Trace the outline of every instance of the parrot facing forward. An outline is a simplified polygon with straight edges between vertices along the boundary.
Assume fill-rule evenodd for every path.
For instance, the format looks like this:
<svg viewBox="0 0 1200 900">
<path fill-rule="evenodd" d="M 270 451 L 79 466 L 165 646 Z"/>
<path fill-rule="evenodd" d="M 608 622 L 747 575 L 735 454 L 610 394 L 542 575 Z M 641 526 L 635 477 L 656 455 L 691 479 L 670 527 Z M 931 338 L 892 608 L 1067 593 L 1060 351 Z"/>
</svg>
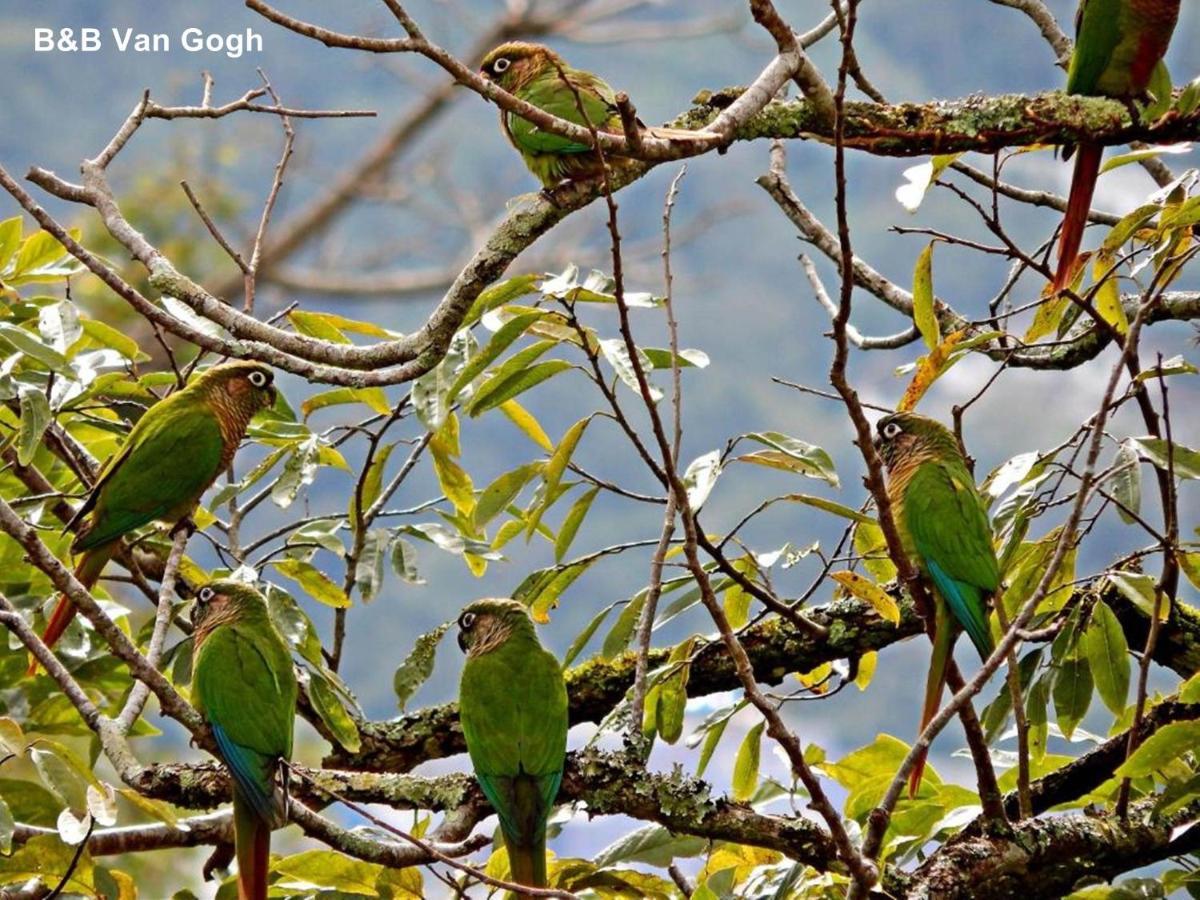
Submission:
<svg viewBox="0 0 1200 900">
<path fill-rule="evenodd" d="M 568 719 L 567 695 L 559 660 L 541 645 L 526 606 L 510 599 L 483 599 L 468 605 L 458 618 L 458 645 L 467 655 L 460 683 L 459 718 L 478 783 L 498 814 L 514 882 L 533 887 L 546 887 L 546 825 L 563 777 Z"/>
<path fill-rule="evenodd" d="M 481 63 L 480 74 L 513 95 L 555 116 L 584 127 L 590 125 L 600 132 L 623 134 L 614 90 L 598 75 L 569 67 L 559 55 L 547 47 L 531 42 L 514 41 L 503 44 L 490 51 Z M 575 181 L 602 175 L 600 157 L 590 146 L 546 131 L 516 114 L 501 109 L 500 116 L 502 129 L 529 169 L 548 191 L 565 180 Z M 705 137 L 701 133 L 679 129 L 645 127 L 639 122 L 644 134 L 657 138 L 694 140 Z M 609 158 L 609 164 L 622 162 L 622 158 Z"/>
<path fill-rule="evenodd" d="M 1111 97 L 1132 102 L 1145 94 L 1154 70 L 1166 53 L 1180 10 L 1180 0 L 1081 0 L 1076 17 L 1076 42 L 1070 62 L 1066 90 L 1068 94 Z M 1080 143 L 1076 149 L 1076 161 L 1060 238 L 1054 288 L 1056 294 L 1069 284 L 1080 246 L 1099 172 L 1103 148 L 1097 144 Z"/>
<path fill-rule="evenodd" d="M 231 463 L 253 416 L 276 402 L 272 371 L 261 363 L 237 361 L 215 366 L 203 371 L 185 387 L 150 407 L 134 426 L 124 444 L 105 464 L 88 496 L 66 527 L 70 528 L 90 513 L 92 517 L 70 546 L 73 553 L 82 554 L 74 570 L 77 581 L 90 590 L 117 549 L 121 538 L 154 521 L 165 521 L 174 527 L 192 513 L 205 492 Z M 51 648 L 72 621 L 77 609 L 67 597 L 61 595 L 41 639 Z M 30 674 L 38 667 L 34 661 Z"/>
<path fill-rule="evenodd" d="M 876 447 L 888 471 L 888 490 L 896 525 L 905 552 L 932 589 L 935 611 L 933 654 L 927 679 L 920 731 L 936 716 L 944 686 L 947 667 L 958 632 L 964 629 L 984 661 L 994 648 L 988 622 L 988 604 L 1000 587 L 1000 574 L 986 509 L 954 434 L 939 422 L 913 413 L 899 413 L 882 417 L 877 426 Z M 910 796 L 917 795 L 927 756 L 921 754 L 910 775 Z"/>
<path fill-rule="evenodd" d="M 194 703 L 210 725 L 221 758 L 233 778 L 233 804 L 239 900 L 266 900 L 270 834 L 287 820 L 286 772 L 281 763 L 290 760 L 298 689 L 289 647 L 270 620 L 266 599 L 251 586 L 231 581 L 214 581 L 199 589 L 193 611 L 194 639 L 192 689 Z"/>
</svg>

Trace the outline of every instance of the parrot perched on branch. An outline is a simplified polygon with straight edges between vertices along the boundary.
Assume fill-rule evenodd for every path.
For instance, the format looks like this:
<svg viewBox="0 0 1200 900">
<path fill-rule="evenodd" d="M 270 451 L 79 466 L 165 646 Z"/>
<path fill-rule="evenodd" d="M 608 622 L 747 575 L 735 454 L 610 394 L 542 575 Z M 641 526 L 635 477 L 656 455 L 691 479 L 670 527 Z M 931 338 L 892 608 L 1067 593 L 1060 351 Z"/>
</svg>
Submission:
<svg viewBox="0 0 1200 900">
<path fill-rule="evenodd" d="M 614 90 L 598 75 L 571 67 L 553 50 L 536 43 L 514 41 L 505 43 L 490 51 L 481 63 L 480 74 L 513 95 L 558 117 L 584 127 L 619 135 L 624 132 Z M 577 181 L 602 175 L 601 158 L 591 146 L 546 131 L 516 114 L 500 109 L 501 128 L 529 169 L 548 191 L 565 180 Z M 700 132 L 667 128 L 648 128 L 638 122 L 643 134 L 656 138 L 687 140 L 716 139 Z M 609 156 L 609 164 L 620 164 L 622 159 Z"/>
<path fill-rule="evenodd" d="M 1108 97 L 1132 102 L 1145 94 L 1153 72 L 1165 55 L 1179 14 L 1181 0 L 1081 0 L 1076 17 L 1076 42 L 1070 62 L 1066 90 L 1067 94 Z M 1065 214 L 1060 234 L 1057 267 L 1053 285 L 1055 294 L 1065 288 L 1071 281 L 1099 172 L 1103 150 L 1102 146 L 1085 142 L 1064 152 L 1064 158 L 1075 150 L 1076 160 Z"/>
<path fill-rule="evenodd" d="M 150 407 L 134 426 L 121 449 L 108 460 L 87 498 L 67 525 L 69 529 L 90 513 L 91 517 L 71 545 L 72 552 L 80 555 L 74 577 L 89 590 L 119 546 L 120 538 L 154 521 L 165 521 L 175 528 L 191 514 L 205 492 L 230 465 L 254 414 L 275 404 L 276 394 L 272 370 L 260 363 L 237 361 L 214 366 L 200 373 L 187 386 Z M 61 595 L 41 639 L 51 648 L 72 621 L 77 609 L 67 597 Z M 28 672 L 36 673 L 36 660 Z"/>
<path fill-rule="evenodd" d="M 498 814 L 514 882 L 533 887 L 546 887 L 546 825 L 563 777 L 568 719 L 567 695 L 559 660 L 541 645 L 526 606 L 510 599 L 483 599 L 470 604 L 458 617 L 458 645 L 467 655 L 460 683 L 459 718 L 478 783 Z"/>
<path fill-rule="evenodd" d="M 231 581 L 214 581 L 198 589 L 193 615 L 194 639 L 192 687 L 193 701 L 210 726 L 222 760 L 232 776 L 236 858 L 238 863 L 239 900 L 266 900 L 271 830 L 287 822 L 286 770 L 283 764 L 290 760 L 298 689 L 289 646 L 271 622 L 265 597 L 249 585 Z"/>
<path fill-rule="evenodd" d="M 888 471 L 888 491 L 896 526 L 906 555 L 917 567 L 932 592 L 935 609 L 933 654 L 927 679 L 920 731 L 936 716 L 944 687 L 947 667 L 958 632 L 964 629 L 984 661 L 989 657 L 994 647 L 988 622 L 989 602 L 999 590 L 1001 579 L 986 508 L 953 432 L 931 418 L 907 412 L 884 416 L 877 425 L 876 447 Z M 915 796 L 919 788 L 927 754 L 920 755 L 910 775 L 910 796 Z"/>
</svg>

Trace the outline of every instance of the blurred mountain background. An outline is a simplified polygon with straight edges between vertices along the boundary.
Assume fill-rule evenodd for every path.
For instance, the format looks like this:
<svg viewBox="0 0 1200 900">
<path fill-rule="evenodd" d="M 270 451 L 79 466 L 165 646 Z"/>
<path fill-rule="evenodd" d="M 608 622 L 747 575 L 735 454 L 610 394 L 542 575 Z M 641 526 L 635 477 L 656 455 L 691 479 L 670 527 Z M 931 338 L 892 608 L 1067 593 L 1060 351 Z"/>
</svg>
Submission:
<svg viewBox="0 0 1200 900">
<path fill-rule="evenodd" d="M 259 84 L 260 67 L 290 107 L 376 109 L 376 119 L 297 120 L 298 142 L 274 221 L 284 224 L 447 76 L 423 59 L 332 50 L 274 27 L 233 0 L 200 4 L 169 0 L 0 2 L 1 163 L 16 175 L 37 164 L 71 179 L 83 157 L 98 153 L 147 87 L 159 103 L 199 103 L 202 69 L 214 75 L 218 105 Z M 767 169 L 767 145 L 755 142 L 689 162 L 675 217 L 675 293 L 683 346 L 705 350 L 713 364 L 685 373 L 684 459 L 691 460 L 743 432 L 777 430 L 826 447 L 839 467 L 842 503 L 862 502 L 861 463 L 840 405 L 772 383 L 771 376 L 824 387 L 831 351 L 826 318 L 802 276 L 796 232 L 753 180 Z M 512 199 L 538 187 L 499 133 L 495 109 L 465 90 L 352 209 L 287 263 L 289 271 L 334 276 L 455 272 Z M 249 237 L 280 150 L 280 129 L 274 117 L 243 114 L 214 121 L 149 122 L 121 156 L 110 175 L 135 224 L 148 230 L 199 280 L 217 285 L 234 273 L 186 203 L 177 181 L 185 176 L 235 236 Z M 863 4 L 857 48 L 867 74 L 891 101 L 1056 89 L 1065 78 L 1035 27 L 1019 12 L 982 0 L 874 0 Z M 689 0 L 652 3 L 568 39 L 546 38 L 576 66 L 594 70 L 631 94 L 646 122 L 666 121 L 683 110 L 698 91 L 748 83 L 774 51 L 741 2 Z M 379 600 L 351 610 L 343 674 L 372 718 L 396 714 L 391 674 L 414 640 L 479 595 L 508 595 L 530 570 L 553 563 L 551 546 L 517 541 L 477 580 L 458 559 L 422 544 L 419 564 L 426 586 L 409 586 L 391 576 Z M 1014 454 L 1058 444 L 1095 408 L 1113 351 L 1069 374 L 1010 371 L 966 417 L 966 437 L 981 476 Z M 934 190 L 911 217 L 893 197 L 912 161 L 849 154 L 854 250 L 888 277 L 906 286 L 925 237 L 892 234 L 890 225 L 920 225 L 989 241 L 973 212 L 945 190 Z M 864 693 L 850 688 L 831 701 L 793 704 L 788 711 L 801 738 L 838 757 L 882 732 L 913 738 L 929 645 L 914 640 L 883 652 L 875 680 Z M 633 289 L 661 292 L 661 213 L 674 164 L 662 167 L 618 196 Z M 373 297 L 263 285 L 257 311 L 263 316 L 294 301 L 405 331 L 418 326 L 442 293 L 435 283 L 426 291 Z M 543 635 L 559 654 L 602 606 L 631 595 L 647 582 L 647 555 L 628 554 L 594 568 L 568 591 Z M 509 272 L 610 269 L 602 204 L 594 204 L 539 241 Z M 968 316 L 982 313 L 1008 273 L 1004 260 L 942 245 L 933 262 L 936 292 Z M 763 497 L 792 490 L 823 492 L 823 486 L 784 474 L 734 467 L 720 479 L 704 512 L 708 531 L 728 529 Z M 479 486 L 540 452 L 504 418 L 463 421 L 464 464 Z M 498 0 L 417 1 L 407 5 L 432 39 L 462 54 L 502 9 Z M 759 517 L 743 537 L 755 551 L 836 543 L 841 527 L 835 518 L 794 506 Z M 576 553 L 659 534 L 660 509 L 601 497 L 574 545 Z M 800 197 L 827 223 L 833 221 L 832 151 L 813 142 L 789 144 L 789 174 Z M 382 3 L 288 0 L 285 11 L 345 32 L 393 35 L 398 30 Z M 590 428 L 577 457 L 583 466 L 637 490 L 654 488 L 615 428 Z M 892 371 L 920 354 L 914 347 L 854 355 L 852 372 L 865 400 L 893 407 L 907 382 Z M 563 377 L 522 398 L 553 437 L 596 406 L 592 395 Z M 936 384 L 921 409 L 941 417 L 984 385 L 994 364 L 971 357 Z M 211 33 L 260 32 L 265 49 L 236 58 L 181 50 L 177 35 L 192 25 Z M 1156 187 L 1143 170 L 1131 165 L 1102 178 L 1095 205 L 1117 213 L 1131 210 Z M 1005 178 L 1026 187 L 1065 192 L 1070 167 L 1043 150 L 1012 159 Z M 1177 85 L 1200 74 L 1200 8 L 1186 3 L 1167 62 Z M 101 27 L 106 47 L 95 53 L 33 53 L 33 28 Z M 1096 572 L 1141 539 L 1109 515 L 1078 568 Z M 561 854 L 593 854 L 627 823 L 585 820 L 568 825 L 554 847 Z M 1196 378 L 1171 383 L 1177 440 L 1196 446 L 1200 439 Z M 1030 248 L 1049 237 L 1058 216 L 1004 202 L 1005 225 Z M 409 708 L 453 698 L 460 664 L 457 649 L 445 642 L 433 677 Z M 1200 356 L 1190 326 L 1169 323 L 1152 328 L 1145 354 Z M 169 33 L 173 49 L 167 54 L 117 53 L 110 27 Z M 852 321 L 866 334 L 893 333 L 908 323 L 860 291 Z M 306 505 L 314 512 L 344 509 L 350 478 L 324 471 Z M 971 779 L 969 762 L 950 756 L 963 742 L 952 726 L 935 745 L 931 761 L 944 777 Z M 779 11 L 798 31 L 811 28 L 829 11 L 824 1 L 779 0 Z M 403 508 L 437 496 L 437 484 L 426 462 L 392 504 Z M 748 715 L 728 732 L 708 776 L 723 786 Z M 813 559 L 778 575 L 781 594 L 799 595 L 817 569 Z M 634 322 L 641 342 L 664 345 L 662 313 L 639 311 Z M 695 610 L 662 630 L 661 644 L 707 627 Z M 826 38 L 813 53 L 828 78 L 835 76 L 837 42 Z M 46 206 L 96 236 L 95 220 L 48 198 Z M 295 406 L 317 389 L 289 376 L 281 384 Z M 689 756 L 683 744 L 655 750 L 660 768 Z M 1057 19 L 1070 31 L 1074 0 L 1051 0 Z M 1112 426 L 1113 435 L 1141 434 L 1140 423 L 1124 414 Z M 1195 491 L 1183 496 L 1185 528 L 1196 524 Z M 691 703 L 690 725 L 725 697 Z M 1084 727 L 1105 732 L 1108 714 L 1095 708 Z M 1166 159 L 1179 172 L 1200 160 L 1194 152 Z M 1031 301 L 1041 286 L 1026 278 L 1016 296 Z M 328 636 L 329 609 L 308 609 Z M 323 750 L 314 737 L 301 752 L 314 762 Z M 264 528 L 278 511 L 265 510 L 253 524 Z M 615 322 L 598 315 L 595 324 L 615 335 Z M 0 197 L 0 217 L 12 216 L 15 205 Z M 774 759 L 763 767 L 784 778 L 786 769 Z M 451 759 L 419 771 L 462 767 Z M 832 290 L 835 273 L 817 261 Z"/>
</svg>

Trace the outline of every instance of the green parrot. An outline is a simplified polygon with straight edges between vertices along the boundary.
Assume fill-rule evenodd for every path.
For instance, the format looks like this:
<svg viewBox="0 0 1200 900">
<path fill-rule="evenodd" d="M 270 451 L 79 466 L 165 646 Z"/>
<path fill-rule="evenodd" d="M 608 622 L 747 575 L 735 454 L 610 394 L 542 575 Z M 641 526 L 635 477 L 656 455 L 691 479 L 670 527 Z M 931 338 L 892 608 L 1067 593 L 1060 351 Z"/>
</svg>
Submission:
<svg viewBox="0 0 1200 900">
<path fill-rule="evenodd" d="M 232 581 L 214 581 L 198 589 L 193 614 L 193 644 L 192 701 L 210 725 L 221 758 L 233 778 L 233 804 L 239 900 L 266 900 L 270 833 L 287 821 L 286 769 L 281 763 L 290 760 L 298 689 L 289 646 L 271 622 L 265 598 L 251 586 Z"/>
<path fill-rule="evenodd" d="M 276 394 L 272 370 L 260 363 L 237 361 L 211 367 L 198 375 L 187 386 L 150 407 L 136 423 L 120 450 L 107 461 L 90 493 L 66 527 L 70 528 L 90 513 L 92 517 L 72 543 L 71 551 L 80 555 L 74 576 L 86 588 L 91 588 L 118 547 L 122 537 L 154 521 L 165 521 L 175 528 L 191 514 L 205 492 L 230 465 L 254 414 L 275 404 Z M 67 597 L 61 595 L 41 638 L 47 646 L 53 646 L 73 619 L 77 609 Z M 30 665 L 29 675 L 37 671 L 36 661 Z"/>
<path fill-rule="evenodd" d="M 546 825 L 563 777 L 568 719 L 568 702 L 562 671 L 556 657 L 541 646 L 526 606 L 509 599 L 482 599 L 467 606 L 458 618 L 458 645 L 467 655 L 460 683 L 458 714 L 478 783 L 498 814 L 514 882 L 533 887 L 546 887 Z"/>
<path fill-rule="evenodd" d="M 889 496 L 896 525 L 905 552 L 932 589 L 935 608 L 933 652 L 925 692 L 921 732 L 937 712 L 945 682 L 946 670 L 958 632 L 964 629 L 984 661 L 994 648 L 988 621 L 989 602 L 998 591 L 1001 581 L 987 512 L 954 434 L 939 422 L 914 413 L 904 412 L 882 417 L 877 426 L 876 447 L 887 468 Z M 923 753 L 912 770 L 909 786 L 911 796 L 917 795 L 926 761 Z"/>
<path fill-rule="evenodd" d="M 1131 102 L 1145 93 L 1153 72 L 1166 53 L 1180 10 L 1180 0 L 1081 0 L 1076 17 L 1076 41 L 1070 62 L 1066 90 L 1068 94 L 1110 97 Z M 1054 287 L 1056 294 L 1069 284 L 1080 246 L 1099 172 L 1103 148 L 1097 144 L 1082 143 L 1076 148 L 1067 148 L 1064 157 L 1077 150 L 1074 172 L 1060 236 Z"/>
<path fill-rule="evenodd" d="M 481 64 L 480 74 L 513 95 L 558 117 L 585 127 L 590 123 L 597 131 L 622 135 L 623 131 L 613 89 L 598 75 L 571 67 L 553 50 L 536 43 L 515 41 L 502 44 L 488 53 Z M 515 114 L 500 110 L 501 128 L 529 169 L 548 191 L 565 180 L 573 181 L 597 177 L 602 174 L 599 157 L 591 147 L 545 131 Z M 702 134 L 681 129 L 647 128 L 639 123 L 646 135 L 666 139 L 698 139 Z M 610 158 L 610 164 L 621 164 L 628 159 Z M 581 104 L 586 114 L 586 122 L 580 111 Z"/>
</svg>

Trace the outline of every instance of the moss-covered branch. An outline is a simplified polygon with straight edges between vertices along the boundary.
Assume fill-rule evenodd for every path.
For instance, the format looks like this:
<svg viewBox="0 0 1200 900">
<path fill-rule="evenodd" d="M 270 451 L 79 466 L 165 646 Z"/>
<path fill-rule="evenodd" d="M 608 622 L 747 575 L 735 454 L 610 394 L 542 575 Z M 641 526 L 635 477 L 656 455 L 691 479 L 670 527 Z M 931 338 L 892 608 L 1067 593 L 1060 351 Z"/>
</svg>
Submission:
<svg viewBox="0 0 1200 900">
<path fill-rule="evenodd" d="M 1196 803 L 1168 817 L 1151 816 L 1152 801 L 1134 806 L 1124 821 L 1111 814 L 1067 816 L 1033 819 L 1020 823 L 1004 834 L 970 835 L 950 841 L 906 882 L 902 894 L 911 900 L 968 898 L 983 900 L 1018 897 L 1033 900 L 1060 898 L 1086 884 L 1106 881 L 1118 874 L 1176 855 L 1190 852 L 1200 846 L 1200 827 L 1192 825 L 1175 837 L 1176 826 L 1193 821 L 1200 809 Z"/>
<path fill-rule="evenodd" d="M 775 617 L 747 629 L 742 640 L 761 683 L 778 684 L 787 674 L 809 671 L 828 661 L 852 659 L 922 633 L 922 624 L 907 597 L 893 590 L 901 610 L 900 625 L 892 627 L 863 603 L 853 600 L 839 600 L 811 611 L 808 618 L 829 631 L 825 639 L 818 639 Z M 324 761 L 331 768 L 404 773 L 423 761 L 466 751 L 454 704 L 445 704 L 409 713 L 388 721 L 361 723 L 362 747 L 356 754 L 337 750 Z M 633 682 L 635 662 L 631 653 L 610 660 L 595 658 L 568 672 L 572 724 L 601 721 L 624 697 Z M 1186 678 L 1200 670 L 1200 615 L 1181 605 L 1161 631 L 1154 660 Z M 736 689 L 741 685 L 730 661 L 718 643 L 702 647 L 691 667 L 687 694 L 696 697 Z M 1114 608 L 1127 634 L 1130 646 L 1143 646 L 1148 625 L 1148 614 L 1109 588 L 1104 599 Z M 661 649 L 652 652 L 651 666 L 662 664 L 670 651 Z"/>
<path fill-rule="evenodd" d="M 758 813 L 747 806 L 713 794 L 709 785 L 678 770 L 668 773 L 645 772 L 640 763 L 621 754 L 594 749 L 570 753 L 558 802 L 583 804 L 591 815 L 622 815 L 662 825 L 673 833 L 771 848 L 822 869 L 836 868 L 837 853 L 821 826 L 801 817 L 787 818 Z M 430 778 L 408 775 L 297 768 L 300 778 L 293 781 L 293 795 L 305 804 L 324 805 L 331 798 L 319 788 L 324 787 L 352 801 L 387 805 L 395 808 L 454 812 L 456 827 L 464 830 L 449 837 L 463 839 L 474 824 L 491 813 L 490 806 L 473 779 L 461 773 Z M 215 763 L 161 765 L 147 768 L 137 790 L 188 808 L 208 809 L 228 801 L 230 785 L 225 770 Z M 214 829 L 211 839 L 218 840 L 222 834 Z"/>
<path fill-rule="evenodd" d="M 1044 143 L 1073 143 L 1084 139 L 1107 146 L 1142 141 L 1155 145 L 1200 138 L 1200 112 L 1182 116 L 1173 112 L 1152 123 L 1134 122 L 1124 104 L 1107 99 L 1069 96 L 1057 91 L 1033 96 L 1011 94 L 995 96 L 976 95 L 954 100 L 891 104 L 852 102 L 846 104 L 845 147 L 885 156 L 915 156 L 970 151 L 987 152 Z M 779 138 L 833 141 L 832 125 L 804 99 L 774 101 L 736 130 L 734 140 L 744 141 Z M 698 94 L 693 108 L 672 123 L 685 128 L 703 128 L 740 95 L 739 87 Z"/>
</svg>

